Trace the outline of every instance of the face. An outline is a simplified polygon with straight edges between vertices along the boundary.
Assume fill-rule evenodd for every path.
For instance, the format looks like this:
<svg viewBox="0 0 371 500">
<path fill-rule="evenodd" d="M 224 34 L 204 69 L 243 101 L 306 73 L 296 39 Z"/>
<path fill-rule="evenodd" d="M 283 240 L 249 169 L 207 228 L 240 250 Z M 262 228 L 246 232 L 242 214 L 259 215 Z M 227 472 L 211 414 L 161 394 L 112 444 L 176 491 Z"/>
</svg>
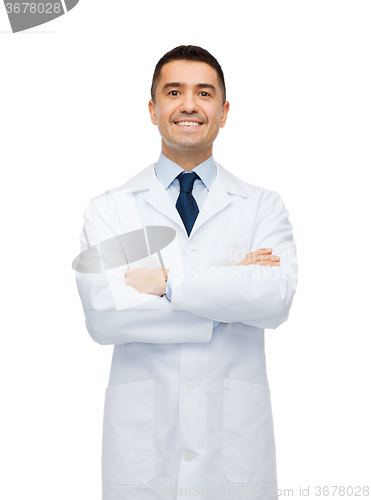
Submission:
<svg viewBox="0 0 371 500">
<path fill-rule="evenodd" d="M 171 62 L 164 65 L 161 71 L 161 77 L 156 90 L 156 102 L 150 101 L 149 107 L 152 123 L 158 127 L 162 140 L 162 152 L 171 159 L 171 153 L 189 155 L 190 151 L 203 154 L 206 160 L 211 154 L 213 143 L 218 134 L 220 128 L 224 127 L 229 109 L 228 100 L 223 105 L 222 92 L 219 84 L 216 70 L 207 64 L 202 62 L 181 60 Z"/>
</svg>

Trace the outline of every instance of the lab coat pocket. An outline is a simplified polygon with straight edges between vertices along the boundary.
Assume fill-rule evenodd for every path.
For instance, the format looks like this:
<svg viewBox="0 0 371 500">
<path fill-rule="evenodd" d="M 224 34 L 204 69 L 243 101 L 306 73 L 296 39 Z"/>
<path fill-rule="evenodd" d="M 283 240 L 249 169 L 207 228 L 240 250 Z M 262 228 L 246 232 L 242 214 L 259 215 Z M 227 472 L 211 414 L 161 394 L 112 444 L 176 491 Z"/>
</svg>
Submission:
<svg viewBox="0 0 371 500">
<path fill-rule="evenodd" d="M 230 482 L 246 483 L 265 482 L 271 482 L 276 481 L 276 466 L 273 422 L 269 388 L 266 386 L 224 378 L 223 420 L 223 473 Z"/>
<path fill-rule="evenodd" d="M 154 476 L 154 380 L 146 380 L 115 386 L 110 386 L 106 389 L 103 425 L 102 466 L 102 482 L 110 484 L 147 484 Z"/>
</svg>

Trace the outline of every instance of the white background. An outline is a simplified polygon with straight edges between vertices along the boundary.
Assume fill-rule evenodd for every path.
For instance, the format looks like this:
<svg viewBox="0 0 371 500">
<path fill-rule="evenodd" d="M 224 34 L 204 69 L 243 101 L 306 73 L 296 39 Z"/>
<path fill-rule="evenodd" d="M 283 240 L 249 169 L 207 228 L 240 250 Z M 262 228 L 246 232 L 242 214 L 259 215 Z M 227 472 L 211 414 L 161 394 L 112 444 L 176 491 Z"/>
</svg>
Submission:
<svg viewBox="0 0 371 500">
<path fill-rule="evenodd" d="M 171 2 L 165 1 L 81 0 L 77 7 L 63 17 L 29 31 L 12 35 L 5 9 L 0 4 L 0 129 L 2 260 L 1 436 L 2 474 L 0 496 L 6 500 L 35 498 L 43 500 L 100 500 L 100 453 L 104 390 L 108 382 L 112 347 L 95 344 L 88 334 L 71 264 L 78 252 L 83 210 L 91 198 L 121 184 L 158 158 L 161 140 L 148 115 L 149 91 L 154 65 L 165 52 L 180 44 L 198 44 L 209 50 L 223 66 L 231 109 L 228 119 L 215 144 L 214 157 L 219 163 L 249 183 L 275 190 L 282 195 L 294 226 L 299 265 L 299 285 L 288 322 L 266 333 L 267 366 L 273 405 L 280 489 L 292 488 L 297 499 L 300 487 L 309 487 L 310 498 L 316 498 L 315 486 L 370 486 L 370 277 L 370 210 L 369 197 L 371 89 L 371 4 L 367 1 L 285 1 Z"/>
</svg>

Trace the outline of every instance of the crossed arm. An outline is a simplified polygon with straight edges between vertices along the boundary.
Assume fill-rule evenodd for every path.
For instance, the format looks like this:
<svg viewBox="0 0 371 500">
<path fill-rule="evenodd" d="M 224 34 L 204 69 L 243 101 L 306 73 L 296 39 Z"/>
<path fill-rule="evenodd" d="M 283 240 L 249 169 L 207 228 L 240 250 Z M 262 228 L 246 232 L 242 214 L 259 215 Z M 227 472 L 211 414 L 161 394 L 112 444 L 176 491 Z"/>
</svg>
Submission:
<svg viewBox="0 0 371 500">
<path fill-rule="evenodd" d="M 76 280 L 85 315 L 86 327 L 93 340 L 101 344 L 121 344 L 131 342 L 166 343 L 206 343 L 211 341 L 214 321 L 226 323 L 240 322 L 254 327 L 275 329 L 287 319 L 297 284 L 297 269 L 296 252 L 292 226 L 288 218 L 288 213 L 280 196 L 275 192 L 265 191 L 262 196 L 251 246 L 251 250 L 238 265 L 205 267 L 189 260 L 187 254 L 183 259 L 182 269 L 185 273 L 171 289 L 171 302 L 165 297 L 166 287 L 164 276 L 168 269 L 131 269 L 113 278 L 105 272 L 96 274 L 76 272 Z M 86 235 L 92 245 L 124 232 L 111 206 L 114 202 L 107 195 L 90 201 L 84 215 L 84 229 L 80 236 L 81 252 L 87 248 Z M 272 255 L 272 249 L 280 256 Z"/>
<path fill-rule="evenodd" d="M 126 271 L 125 283 L 134 288 L 141 293 L 163 296 L 166 292 L 166 283 L 163 277 L 168 274 L 169 269 L 155 269 L 139 268 L 137 269 L 130 269 Z M 279 266 L 280 257 L 272 255 L 273 250 L 270 248 L 263 248 L 247 254 L 244 258 L 238 265 L 249 266 L 247 265 L 275 266 Z"/>
</svg>

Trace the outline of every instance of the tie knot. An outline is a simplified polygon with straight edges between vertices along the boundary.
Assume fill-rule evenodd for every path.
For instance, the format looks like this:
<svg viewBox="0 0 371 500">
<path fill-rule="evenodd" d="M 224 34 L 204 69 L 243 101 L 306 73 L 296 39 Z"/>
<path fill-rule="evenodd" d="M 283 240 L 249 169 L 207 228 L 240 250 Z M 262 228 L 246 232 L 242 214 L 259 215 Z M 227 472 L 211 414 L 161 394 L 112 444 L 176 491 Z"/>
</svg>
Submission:
<svg viewBox="0 0 371 500">
<path fill-rule="evenodd" d="M 183 172 L 177 176 L 180 186 L 180 193 L 191 193 L 193 188 L 194 182 L 197 179 L 195 178 L 200 179 L 200 177 L 195 172 L 183 173 Z"/>
</svg>

